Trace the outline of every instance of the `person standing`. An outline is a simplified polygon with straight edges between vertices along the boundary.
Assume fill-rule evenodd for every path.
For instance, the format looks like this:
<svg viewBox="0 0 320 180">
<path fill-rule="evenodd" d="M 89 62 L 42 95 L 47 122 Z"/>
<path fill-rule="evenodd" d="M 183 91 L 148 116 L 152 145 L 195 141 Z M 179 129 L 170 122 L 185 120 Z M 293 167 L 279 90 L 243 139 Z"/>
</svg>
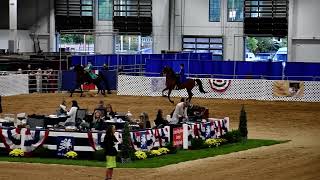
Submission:
<svg viewBox="0 0 320 180">
<path fill-rule="evenodd" d="M 106 172 L 106 176 L 105 180 L 111 180 L 113 175 L 113 170 L 116 166 L 116 159 L 117 151 L 115 147 L 114 147 L 116 142 L 118 142 L 114 135 L 115 131 L 115 126 L 108 126 L 106 132 L 103 145 L 104 145 L 106 160 L 106 168 L 107 168 Z"/>
</svg>

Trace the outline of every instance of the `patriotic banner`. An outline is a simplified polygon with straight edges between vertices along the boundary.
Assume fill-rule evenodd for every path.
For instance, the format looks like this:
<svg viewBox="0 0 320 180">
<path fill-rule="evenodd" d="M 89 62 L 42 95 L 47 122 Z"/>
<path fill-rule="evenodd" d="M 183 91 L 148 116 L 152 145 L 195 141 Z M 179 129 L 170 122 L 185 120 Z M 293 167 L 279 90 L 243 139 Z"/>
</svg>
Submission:
<svg viewBox="0 0 320 180">
<path fill-rule="evenodd" d="M 150 129 L 143 131 L 130 132 L 133 145 L 135 150 L 150 150 L 155 147 L 160 147 L 164 146 L 168 143 L 170 142 L 170 127 L 168 126 L 165 127 L 160 129 Z M 148 146 L 147 147 L 147 148 L 144 147 Z"/>
<path fill-rule="evenodd" d="M 141 131 L 136 131 L 130 132 L 131 139 L 133 146 L 135 150 L 149 150 L 153 148 L 154 147 L 160 147 L 164 146 L 168 143 L 170 142 L 170 128 L 171 127 L 167 126 L 166 127 L 159 129 L 149 129 Z M 101 132 L 95 133 L 89 132 L 87 133 L 88 137 L 88 140 L 91 147 L 95 150 L 99 150 L 103 148 L 103 143 L 105 135 L 105 132 Z M 116 131 L 114 135 L 118 141 L 115 146 L 116 149 L 119 150 L 122 143 L 122 132 L 118 131 Z"/>
<path fill-rule="evenodd" d="M 99 150 L 103 149 L 103 144 L 105 136 L 105 134 L 104 132 L 100 132 L 96 133 L 88 132 L 88 139 L 89 143 L 94 150 Z M 121 145 L 122 141 L 122 133 L 117 131 L 116 131 L 114 135 L 118 141 L 115 146 L 116 150 L 119 150 L 119 146 Z"/>
<path fill-rule="evenodd" d="M 177 128 L 173 128 L 173 146 L 177 147 L 181 147 L 183 144 L 183 128 L 181 127 Z"/>
<path fill-rule="evenodd" d="M 196 138 L 201 138 L 205 140 L 205 139 L 214 138 L 218 138 L 220 137 L 229 131 L 229 118 L 227 117 L 223 119 L 219 119 L 209 118 L 209 122 L 201 123 L 196 123 L 188 124 L 188 141 L 189 147 L 191 144 L 191 139 Z"/>
<path fill-rule="evenodd" d="M 64 136 L 58 136 L 57 139 L 57 155 L 60 156 L 64 156 L 67 152 L 72 151 L 73 151 L 75 142 L 74 141 L 74 137 Z"/>
<path fill-rule="evenodd" d="M 227 89 L 230 85 L 231 84 L 231 80 L 217 79 L 209 79 L 209 83 L 213 91 L 219 92 L 223 92 L 227 90 Z"/>
<path fill-rule="evenodd" d="M 303 97 L 304 95 L 304 82 L 298 81 L 287 81 L 282 80 L 278 81 L 274 81 L 273 84 L 273 96 L 276 97 Z"/>
<path fill-rule="evenodd" d="M 7 150 L 10 150 L 18 148 L 22 149 L 25 152 L 31 152 L 37 148 L 38 147 L 42 146 L 43 144 L 46 140 L 49 134 L 49 131 L 33 130 L 28 129 L 24 128 L 20 129 L 18 128 L 14 128 L 16 129 L 0 129 L 0 138 Z"/>
</svg>

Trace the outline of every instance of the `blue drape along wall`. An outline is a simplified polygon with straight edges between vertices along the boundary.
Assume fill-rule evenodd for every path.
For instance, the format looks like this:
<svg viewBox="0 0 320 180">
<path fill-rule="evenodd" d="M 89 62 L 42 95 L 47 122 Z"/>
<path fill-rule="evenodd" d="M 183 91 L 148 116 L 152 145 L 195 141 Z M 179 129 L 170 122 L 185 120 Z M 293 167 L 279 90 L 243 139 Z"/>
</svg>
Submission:
<svg viewBox="0 0 320 180">
<path fill-rule="evenodd" d="M 71 62 L 71 66 L 74 66 L 79 64 L 86 65 L 89 61 L 95 66 L 103 66 L 103 64 L 107 64 L 110 66 L 114 66 L 118 65 L 123 66 L 139 64 L 146 64 L 146 60 L 149 59 L 153 59 L 166 60 L 170 59 L 175 60 L 186 60 L 190 59 L 205 60 L 212 60 L 213 58 L 212 53 L 179 53 L 175 54 L 142 54 L 124 55 L 118 54 L 98 55 L 72 56 Z"/>
<path fill-rule="evenodd" d="M 68 91 L 76 88 L 76 73 L 73 71 L 63 71 L 62 76 L 62 90 Z M 117 86 L 116 88 L 117 80 L 117 76 L 116 71 L 99 71 L 104 77 L 106 79 L 110 89 L 112 90 L 116 90 Z M 105 84 L 103 83 L 101 84 L 105 86 Z"/>
<path fill-rule="evenodd" d="M 222 74 L 227 76 L 214 76 L 217 78 L 233 78 L 235 73 L 237 78 L 259 78 L 262 76 L 270 76 L 266 79 L 282 79 L 282 62 L 260 62 L 230 61 L 213 61 L 213 57 L 211 53 L 178 53 L 176 54 L 147 54 L 125 55 L 118 55 L 114 54 L 108 55 L 98 55 L 76 56 L 72 56 L 72 65 L 81 64 L 86 65 L 90 60 L 94 66 L 102 66 L 103 64 L 107 64 L 116 68 L 117 65 L 121 66 L 141 64 L 145 64 L 145 72 L 150 73 L 155 73 L 153 76 L 160 73 L 164 66 L 169 66 L 173 68 L 175 72 L 179 72 L 179 64 L 185 64 L 185 73 L 196 74 Z M 320 63 L 310 63 L 286 62 L 285 75 L 287 76 L 320 76 Z M 299 80 L 314 80 L 310 77 L 290 77 L 286 79 Z M 125 69 L 131 69 L 125 72 L 138 72 L 140 69 L 133 69 L 129 67 L 122 67 Z M 112 70 L 115 68 L 109 68 Z"/>
<path fill-rule="evenodd" d="M 209 61 L 189 60 L 191 61 L 183 60 L 157 60 L 151 59 L 147 60 L 146 67 L 146 72 L 156 73 L 160 73 L 164 66 L 170 66 L 177 72 L 179 68 L 180 63 L 185 63 L 185 72 L 192 74 L 209 74 L 207 75 L 215 74 L 217 78 L 233 78 L 235 73 L 235 78 L 241 79 L 254 78 L 262 78 L 273 80 L 278 79 L 282 79 L 282 74 L 283 68 L 281 62 L 256 62 L 234 61 Z M 291 80 L 313 80 L 313 77 L 300 77 L 303 76 L 320 76 L 320 63 L 305 63 L 287 62 L 285 69 L 285 76 L 301 76 L 299 77 L 291 77 L 285 78 Z"/>
</svg>

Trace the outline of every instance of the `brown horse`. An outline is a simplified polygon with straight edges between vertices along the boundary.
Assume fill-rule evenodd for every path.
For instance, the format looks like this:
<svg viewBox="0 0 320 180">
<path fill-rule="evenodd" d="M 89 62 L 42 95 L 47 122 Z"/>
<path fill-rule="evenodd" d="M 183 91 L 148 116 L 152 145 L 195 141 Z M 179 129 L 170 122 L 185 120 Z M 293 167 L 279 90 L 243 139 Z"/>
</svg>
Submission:
<svg viewBox="0 0 320 180">
<path fill-rule="evenodd" d="M 97 95 L 98 95 L 100 91 L 102 95 L 105 96 L 105 89 L 103 85 L 102 86 L 102 82 L 106 82 L 102 74 L 99 73 L 96 79 L 92 79 L 88 72 L 84 70 L 84 68 L 80 65 L 76 65 L 74 69 L 74 70 L 76 73 L 76 80 L 74 89 L 71 89 L 70 92 L 70 96 L 71 98 L 73 94 L 75 90 L 75 89 L 79 88 L 80 90 L 80 97 L 84 96 L 83 95 L 83 91 L 81 87 L 82 84 L 89 84 L 93 83 L 98 89 Z"/>
<path fill-rule="evenodd" d="M 165 74 L 166 78 L 166 87 L 162 92 L 162 96 L 167 97 L 164 95 L 164 91 L 168 90 L 168 98 L 171 103 L 173 103 L 175 102 L 170 99 L 170 95 L 172 91 L 173 90 L 174 90 L 177 84 L 177 78 L 175 72 L 169 67 L 165 67 L 162 72 L 162 74 Z M 184 89 L 186 89 L 188 94 L 188 96 L 187 100 L 190 102 L 193 95 L 192 90 L 196 84 L 199 86 L 199 91 L 202 93 L 206 93 L 203 88 L 203 87 L 202 83 L 200 79 L 187 79 L 186 81 L 180 84 L 178 88 L 179 90 Z"/>
</svg>

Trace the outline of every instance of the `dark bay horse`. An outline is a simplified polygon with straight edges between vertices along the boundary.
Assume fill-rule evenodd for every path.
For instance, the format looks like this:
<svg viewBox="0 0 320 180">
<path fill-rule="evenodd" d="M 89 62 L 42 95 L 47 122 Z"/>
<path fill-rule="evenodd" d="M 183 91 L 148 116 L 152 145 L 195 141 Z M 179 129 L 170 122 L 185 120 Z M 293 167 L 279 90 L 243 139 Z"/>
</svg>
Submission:
<svg viewBox="0 0 320 180">
<path fill-rule="evenodd" d="M 172 91 L 173 90 L 174 90 L 177 84 L 177 78 L 175 72 L 169 67 L 165 67 L 162 72 L 166 77 L 166 87 L 162 92 L 162 96 L 164 96 L 165 98 L 164 91 L 168 90 L 168 98 L 171 103 L 173 103 L 175 102 L 170 99 L 170 95 Z M 194 87 L 194 86 L 198 85 L 199 87 L 199 91 L 202 93 L 206 93 L 203 88 L 203 87 L 202 83 L 200 79 L 187 79 L 185 82 L 180 84 L 178 88 L 180 89 L 178 90 L 185 89 L 186 89 L 188 94 L 188 96 L 187 100 L 190 102 L 193 95 L 192 90 Z"/>
<path fill-rule="evenodd" d="M 74 69 L 74 70 L 76 73 L 76 84 L 74 88 L 74 89 L 70 90 L 70 96 L 71 98 L 75 90 L 76 89 L 79 88 L 81 93 L 80 97 L 82 97 L 83 91 L 81 87 L 81 85 L 85 84 L 89 84 L 93 83 L 98 89 L 97 95 L 101 90 L 101 94 L 104 95 L 105 95 L 105 89 L 103 85 L 102 86 L 102 82 L 106 82 L 102 74 L 98 74 L 96 79 L 92 79 L 89 73 L 86 71 L 84 69 L 81 65 L 76 65 Z"/>
</svg>

